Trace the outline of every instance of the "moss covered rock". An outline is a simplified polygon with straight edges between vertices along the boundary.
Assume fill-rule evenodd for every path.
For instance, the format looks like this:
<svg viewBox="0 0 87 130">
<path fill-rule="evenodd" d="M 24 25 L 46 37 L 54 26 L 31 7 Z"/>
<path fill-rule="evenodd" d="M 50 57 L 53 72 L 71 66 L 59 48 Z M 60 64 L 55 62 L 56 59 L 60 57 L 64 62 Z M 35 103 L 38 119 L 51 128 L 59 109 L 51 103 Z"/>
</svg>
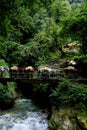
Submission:
<svg viewBox="0 0 87 130">
<path fill-rule="evenodd" d="M 87 112 L 84 112 L 77 114 L 77 120 L 78 124 L 82 127 L 80 128 L 87 130 Z"/>
<path fill-rule="evenodd" d="M 50 130 L 81 130 L 78 126 L 76 122 L 75 114 L 73 109 L 69 108 L 63 108 L 59 110 L 57 110 L 53 109 L 52 111 L 52 115 L 49 121 L 49 125 L 48 123 Z"/>
</svg>

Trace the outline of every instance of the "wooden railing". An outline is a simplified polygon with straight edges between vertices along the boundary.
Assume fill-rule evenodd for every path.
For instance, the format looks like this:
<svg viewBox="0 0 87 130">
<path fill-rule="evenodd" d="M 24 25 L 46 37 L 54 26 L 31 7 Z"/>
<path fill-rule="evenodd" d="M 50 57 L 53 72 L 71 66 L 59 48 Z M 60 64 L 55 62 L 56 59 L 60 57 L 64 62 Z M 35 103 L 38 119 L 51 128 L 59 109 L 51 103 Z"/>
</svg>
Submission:
<svg viewBox="0 0 87 130">
<path fill-rule="evenodd" d="M 55 72 L 44 72 L 46 71 L 40 72 L 37 71 L 33 72 L 14 72 L 8 71 L 8 76 L 6 75 L 4 71 L 2 72 L 0 72 L 0 76 L 1 80 L 3 78 L 18 79 L 43 79 L 41 80 L 46 79 L 56 79 L 61 77 L 61 73 Z"/>
<path fill-rule="evenodd" d="M 56 79 L 60 77 L 61 76 L 57 73 L 53 73 L 47 72 L 49 73 L 41 72 L 43 73 L 33 72 L 35 73 L 31 72 L 10 72 L 10 78 L 17 79 Z"/>
</svg>

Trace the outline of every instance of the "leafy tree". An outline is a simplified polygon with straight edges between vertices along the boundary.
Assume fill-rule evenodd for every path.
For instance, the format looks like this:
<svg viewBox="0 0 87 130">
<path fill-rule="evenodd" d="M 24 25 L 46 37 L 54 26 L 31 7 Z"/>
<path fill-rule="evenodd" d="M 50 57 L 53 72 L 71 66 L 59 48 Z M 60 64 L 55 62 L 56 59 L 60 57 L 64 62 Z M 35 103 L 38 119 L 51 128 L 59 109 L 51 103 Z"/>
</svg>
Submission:
<svg viewBox="0 0 87 130">
<path fill-rule="evenodd" d="M 23 45 L 21 50 L 20 55 L 21 60 L 19 62 L 20 67 L 21 65 L 26 66 L 30 65 L 34 66 L 36 61 L 37 61 L 39 56 L 38 56 L 40 52 L 39 51 L 39 47 L 38 43 L 34 41 L 31 41 L 25 45 Z"/>
<path fill-rule="evenodd" d="M 53 91 L 51 95 L 51 100 L 53 104 L 57 107 L 64 106 L 74 106 L 80 103 L 84 103 L 82 104 L 87 105 L 86 103 L 87 101 L 87 95 L 86 97 L 87 93 L 87 88 L 86 86 L 81 84 L 73 83 L 66 79 L 64 79 L 60 82 L 59 83 L 58 87 L 54 90 Z"/>
<path fill-rule="evenodd" d="M 0 17 L 4 18 L 4 17 L 10 13 L 14 7 L 14 4 L 15 0 L 12 1 L 8 0 L 0 0 Z M 3 12 L 3 13 L 2 14 L 2 12 Z"/>
<path fill-rule="evenodd" d="M 15 39 L 17 43 L 18 40 L 21 44 L 26 44 L 27 40 L 31 37 L 33 37 L 33 29 L 34 31 L 33 27 L 33 23 L 34 25 L 32 17 L 29 15 L 29 10 L 24 8 L 25 7 L 20 7 L 16 10 L 18 11 L 12 16 L 12 21 L 11 19 L 12 23 L 13 29 L 11 32 L 11 37 L 12 37 L 14 41 Z"/>
<path fill-rule="evenodd" d="M 87 53 L 87 35 L 86 37 L 87 31 L 87 2 L 83 4 L 79 9 L 74 12 L 74 14 L 72 14 L 72 16 L 64 22 L 63 34 L 64 34 L 71 37 L 75 40 L 76 40 L 80 41 L 78 42 L 81 43 L 82 46 L 81 49 L 84 54 Z"/>
<path fill-rule="evenodd" d="M 0 32 L 0 33 L 2 36 L 1 38 L 0 36 L 1 41 L 1 45 L 0 57 L 4 59 L 11 64 L 12 64 L 14 60 L 16 62 L 13 64 L 20 64 L 24 62 L 24 65 L 31 64 L 33 64 L 40 60 L 42 61 L 42 59 L 46 59 L 47 53 L 48 52 L 55 52 L 57 49 L 63 52 L 62 49 L 62 39 L 59 34 L 61 29 L 61 25 L 60 22 L 63 21 L 64 18 L 68 16 L 68 13 L 71 9 L 69 4 L 67 1 L 63 0 L 61 2 L 58 0 L 40 0 L 36 1 L 28 0 L 13 0 L 12 2 L 8 0 L 3 0 L 0 6 L 3 5 L 1 9 L 4 10 L 4 15 L 2 15 L 2 10 L 1 13 L 1 19 L 2 19 L 3 16 L 3 20 L 1 20 Z M 6 12 L 7 8 L 9 10 Z M 4 8 L 6 5 L 6 11 L 5 8 Z"/>
<path fill-rule="evenodd" d="M 13 9 L 14 9 L 15 3 L 14 5 L 15 0 L 12 1 L 8 0 L 0 0 L 0 35 L 5 35 L 5 37 L 7 33 L 6 30 L 6 26 L 5 19 L 10 16 L 10 12 L 11 14 Z"/>
<path fill-rule="evenodd" d="M 69 12 L 71 12 L 71 7 L 68 1 L 64 0 L 59 1 L 61 0 L 54 0 L 50 6 L 50 13 L 53 18 L 54 18 L 57 23 L 58 23 L 63 19 L 69 15 Z"/>
<path fill-rule="evenodd" d="M 20 60 L 20 56 L 21 48 L 20 44 L 17 43 L 12 41 L 5 41 L 4 43 L 5 57 L 4 58 L 7 63 L 9 63 L 10 67 L 12 64 L 18 64 L 19 60 Z"/>
</svg>

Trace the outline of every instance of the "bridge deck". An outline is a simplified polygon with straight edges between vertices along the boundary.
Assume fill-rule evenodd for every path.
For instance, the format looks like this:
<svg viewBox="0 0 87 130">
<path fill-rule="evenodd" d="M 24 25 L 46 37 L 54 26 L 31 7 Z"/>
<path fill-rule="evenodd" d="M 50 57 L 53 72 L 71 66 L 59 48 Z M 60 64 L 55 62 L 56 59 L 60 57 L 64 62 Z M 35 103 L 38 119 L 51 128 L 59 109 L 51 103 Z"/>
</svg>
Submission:
<svg viewBox="0 0 87 130">
<path fill-rule="evenodd" d="M 4 84 L 7 84 L 7 82 L 19 82 L 23 83 L 21 82 L 26 83 L 34 83 L 32 84 L 39 83 L 56 83 L 60 80 L 58 79 L 31 79 L 25 78 L 27 79 L 23 78 L 19 78 L 21 79 L 17 78 L 13 79 L 14 78 L 0 78 L 0 82 Z"/>
<path fill-rule="evenodd" d="M 35 73 L 30 72 L 24 73 L 26 72 L 9 72 L 8 75 L 9 73 L 9 77 L 6 77 L 6 74 L 4 77 L 4 73 L 1 73 L 0 78 L 0 82 L 4 83 L 5 81 L 5 83 L 8 82 L 20 82 L 18 81 L 25 82 L 50 82 L 54 81 L 54 82 L 59 80 L 61 77 L 58 73 L 49 73 L 45 72 L 43 73 L 39 73 L 35 72 Z"/>
</svg>

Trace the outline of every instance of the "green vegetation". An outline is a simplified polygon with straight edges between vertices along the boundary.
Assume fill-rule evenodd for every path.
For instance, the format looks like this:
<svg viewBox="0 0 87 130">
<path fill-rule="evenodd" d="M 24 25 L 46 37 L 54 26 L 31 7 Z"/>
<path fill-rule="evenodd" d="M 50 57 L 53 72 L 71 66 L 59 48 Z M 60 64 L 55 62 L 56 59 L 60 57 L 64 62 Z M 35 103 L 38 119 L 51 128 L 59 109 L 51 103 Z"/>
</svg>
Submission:
<svg viewBox="0 0 87 130">
<path fill-rule="evenodd" d="M 73 38 L 71 39 L 77 40 L 81 45 L 81 49 L 82 53 L 86 54 L 87 52 L 86 53 L 87 49 L 87 43 L 86 45 L 87 41 L 86 33 L 87 31 L 87 23 L 86 25 L 87 21 L 87 17 L 86 19 L 87 15 L 87 2 L 86 2 L 80 6 L 75 12 L 72 12 L 71 17 L 70 17 L 64 21 L 64 25 L 63 32 L 66 36 L 71 37 Z M 68 26 L 66 26 L 67 23 Z"/>
<path fill-rule="evenodd" d="M 1 103 L 0 108 L 0 109 L 4 109 L 9 108 L 13 106 L 13 104 L 15 97 L 15 92 L 16 86 L 14 82 L 10 83 L 5 84 L 4 82 L 4 86 L 1 82 L 0 85 L 0 105 Z M 8 64 L 4 61 L 6 60 L 0 59 L 0 67 L 8 67 Z M 9 73 L 7 71 L 3 73 L 4 78 L 5 77 L 9 77 Z M 1 73 L 2 73 L 0 69 L 0 75 L 1 77 Z"/>
<path fill-rule="evenodd" d="M 61 2 L 58 0 L 52 1 L 50 0 L 46 1 L 40 0 L 37 2 L 28 1 L 22 0 L 21 1 L 15 0 L 11 2 L 8 0 L 7 2 L 6 0 L 0 3 L 1 8 L 0 13 L 0 19 L 1 24 L 0 29 L 0 58 L 4 59 L 10 66 L 14 64 L 15 66 L 15 64 L 20 66 L 22 64 L 23 66 L 32 65 L 37 65 L 38 63 L 39 62 L 44 60 L 47 58 L 48 58 L 47 52 L 54 53 L 55 53 L 55 50 L 58 50 L 63 53 L 62 47 L 62 43 L 63 41 L 59 35 L 61 28 L 61 23 L 64 18 L 68 17 L 69 13 L 71 10 L 70 3 L 69 5 L 68 1 L 62 0 Z M 1 13 L 4 12 L 3 14 Z"/>
<path fill-rule="evenodd" d="M 10 92 L 8 92 L 6 86 L 4 86 L 4 85 L 0 83 L 0 101 L 8 102 L 9 103 L 11 99 L 10 98 Z"/>
<path fill-rule="evenodd" d="M 2 59 L 0 59 L 0 66 L 5 66 L 3 67 L 8 66 L 6 62 Z"/>
<path fill-rule="evenodd" d="M 0 109 L 7 109 L 13 107 L 15 98 L 14 96 L 14 92 L 13 94 L 14 90 L 13 92 L 11 88 L 10 90 L 11 87 L 12 88 L 11 84 L 9 89 L 8 88 L 10 86 L 3 85 L 1 82 L 0 84 Z"/>
<path fill-rule="evenodd" d="M 65 79 L 64 80 L 60 82 L 56 89 L 54 90 L 53 91 L 51 95 L 51 100 L 53 105 L 54 103 L 54 106 L 58 107 L 63 106 L 70 106 L 74 107 L 78 104 L 84 104 L 86 107 L 87 105 L 86 101 L 87 103 L 87 87 L 84 85 L 79 84 L 75 83 L 73 83 Z"/>
<path fill-rule="evenodd" d="M 87 64 L 87 53 L 86 55 L 74 56 L 73 58 L 77 63 L 82 64 L 80 63 Z"/>
<path fill-rule="evenodd" d="M 86 70 L 87 66 L 87 54 L 84 55 L 84 54 L 77 56 L 75 56 L 73 57 L 74 61 L 78 62 L 77 63 L 78 70 L 79 68 L 82 72 L 83 70 L 84 75 L 85 74 L 87 73 L 87 68 Z"/>
<path fill-rule="evenodd" d="M 83 0 L 40 0 L 36 1 L 28 0 L 2 0 L 4 1 L 0 1 L 0 66 L 7 66 L 11 67 L 11 66 L 15 65 L 23 67 L 31 65 L 36 67 L 41 65 L 46 64 L 53 60 L 53 61 L 58 64 L 62 64 L 59 62 L 63 59 L 73 59 L 78 63 L 84 68 L 84 65 L 87 64 L 87 10 L 87 1 Z M 54 101 L 55 105 L 59 102 L 61 104 L 60 100 L 65 100 L 64 104 L 70 103 L 71 101 L 76 104 L 78 101 L 86 103 L 86 91 L 87 91 L 85 87 L 75 84 L 70 83 L 67 81 L 63 81 L 57 86 L 59 87 L 55 89 L 51 95 L 52 100 Z M 65 51 L 65 47 L 66 47 L 68 43 L 75 43 L 80 45 L 79 49 L 80 47 L 79 55 L 73 51 L 71 50 Z M 7 89 L 5 92 L 4 88 L 2 84 L 0 86 L 1 91 L 0 98 L 3 97 L 7 96 Z M 42 89 L 43 92 L 46 92 L 48 89 L 47 85 L 43 84 L 45 85 L 40 85 L 38 89 Z M 13 86 L 10 91 L 16 91 L 14 90 L 16 89 L 13 90 Z M 68 91 L 66 93 L 66 89 L 67 87 Z M 3 95 L 3 90 L 4 92 L 5 95 Z M 76 47 L 76 51 L 78 50 Z M 62 93 L 62 95 L 59 94 Z"/>
<path fill-rule="evenodd" d="M 72 43 L 74 38 L 75 40 L 79 41 L 82 46 L 81 50 L 82 49 L 85 54 L 86 52 L 86 21 L 87 23 L 86 14 L 86 6 L 87 6 L 86 2 L 82 5 L 80 3 L 84 1 L 76 1 L 61 0 L 63 1 L 55 0 L 48 0 L 46 1 L 40 0 L 37 2 L 22 0 L 21 1 L 15 0 L 11 1 L 7 0 L 3 0 L 5 1 L 0 2 L 0 52 L 0 58 L 5 60 L 9 65 L 9 66 L 16 65 L 22 66 L 33 65 L 33 66 L 37 65 L 43 61 L 46 61 L 48 58 L 50 61 L 51 57 L 49 56 L 53 55 L 53 53 L 57 52 L 59 53 L 58 58 L 65 54 L 63 49 L 65 45 L 69 40 L 70 38 Z M 81 5 L 77 8 L 73 11 L 70 3 L 74 3 L 72 2 L 78 3 Z M 67 40 L 66 35 L 70 34 Z M 72 37 L 73 39 L 71 39 L 71 35 Z M 54 58 L 55 60 L 55 55 Z"/>
</svg>

